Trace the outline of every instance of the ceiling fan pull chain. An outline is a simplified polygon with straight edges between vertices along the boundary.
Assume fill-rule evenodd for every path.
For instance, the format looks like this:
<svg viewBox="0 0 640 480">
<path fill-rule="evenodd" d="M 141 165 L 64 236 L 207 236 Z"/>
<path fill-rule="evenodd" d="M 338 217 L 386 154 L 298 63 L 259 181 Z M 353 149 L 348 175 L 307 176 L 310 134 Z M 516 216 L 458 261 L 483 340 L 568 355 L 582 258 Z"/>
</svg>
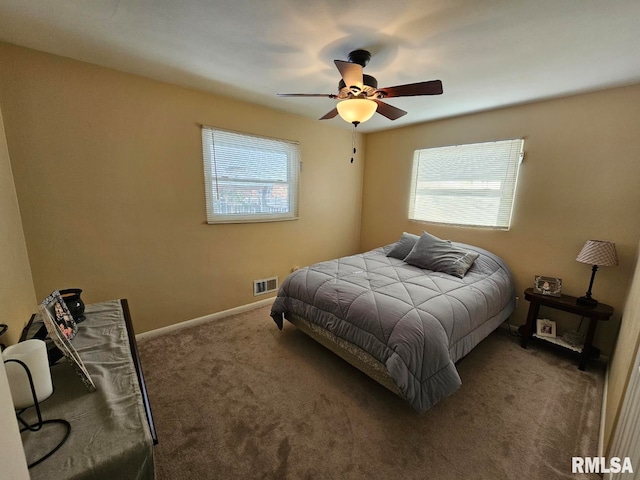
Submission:
<svg viewBox="0 0 640 480">
<path fill-rule="evenodd" d="M 353 128 L 352 135 L 352 148 L 353 154 L 351 158 L 351 163 L 355 162 L 354 161 L 354 157 L 356 153 L 356 145 L 355 147 L 356 141 L 356 128 L 359 123 L 360 122 L 352 122 L 354 126 Z"/>
</svg>

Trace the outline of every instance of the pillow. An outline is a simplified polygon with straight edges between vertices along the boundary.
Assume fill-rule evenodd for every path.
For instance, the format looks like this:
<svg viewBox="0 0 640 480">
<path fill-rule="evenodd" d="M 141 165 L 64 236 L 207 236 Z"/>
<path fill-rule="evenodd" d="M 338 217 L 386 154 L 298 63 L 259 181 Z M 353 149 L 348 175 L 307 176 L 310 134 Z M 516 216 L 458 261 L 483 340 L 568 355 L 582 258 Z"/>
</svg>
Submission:
<svg viewBox="0 0 640 480">
<path fill-rule="evenodd" d="M 405 232 L 404 231 L 400 239 L 387 254 L 386 256 L 396 258 L 402 260 L 408 255 L 420 237 L 416 235 Z"/>
<path fill-rule="evenodd" d="M 479 257 L 479 253 L 471 252 L 454 245 L 449 240 L 442 240 L 424 231 L 410 252 L 404 260 L 407 263 L 422 268 L 440 272 L 455 276 L 459 278 L 463 278 L 475 260 Z"/>
</svg>

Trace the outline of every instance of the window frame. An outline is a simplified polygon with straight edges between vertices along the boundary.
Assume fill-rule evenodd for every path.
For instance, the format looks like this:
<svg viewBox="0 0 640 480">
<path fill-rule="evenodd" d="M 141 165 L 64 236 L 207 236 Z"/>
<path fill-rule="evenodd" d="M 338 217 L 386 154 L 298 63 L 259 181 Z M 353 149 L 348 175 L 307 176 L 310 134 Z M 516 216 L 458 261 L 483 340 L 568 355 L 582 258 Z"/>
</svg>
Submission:
<svg viewBox="0 0 640 480">
<path fill-rule="evenodd" d="M 299 216 L 298 203 L 301 155 L 299 142 L 228 130 L 210 126 L 202 125 L 202 140 L 205 193 L 207 224 L 241 223 L 256 223 L 297 220 Z M 286 186 L 286 202 L 287 206 L 285 212 L 257 212 L 225 213 L 216 212 L 216 201 L 220 199 L 220 186 L 227 185 L 235 184 L 272 185 L 278 185 Z M 216 145 L 221 149 L 240 148 L 249 152 L 253 151 L 255 155 L 283 154 L 287 156 L 286 175 L 286 180 L 269 179 L 265 177 L 267 170 L 257 171 L 259 175 L 253 178 L 241 175 L 237 177 L 223 176 L 217 173 L 218 167 L 225 160 L 229 160 L 230 154 L 220 155 L 221 161 L 216 164 Z"/>
<path fill-rule="evenodd" d="M 524 157 L 524 138 L 513 139 L 416 149 L 413 158 L 411 183 L 409 193 L 408 217 L 410 221 L 441 225 L 502 230 L 510 230 L 515 202 L 519 169 Z M 433 164 L 442 163 L 442 159 L 449 160 L 452 165 L 465 160 L 465 155 L 455 150 L 459 148 L 468 150 L 485 149 L 473 155 L 497 155 L 496 150 L 500 150 L 504 164 L 499 166 L 503 171 L 503 178 L 489 176 L 480 179 L 482 160 L 475 157 L 470 169 L 453 169 L 445 170 L 445 177 L 451 177 L 446 180 L 433 179 L 431 188 L 424 185 L 429 181 L 419 177 L 421 167 L 434 169 L 435 165 L 425 166 L 430 160 Z M 489 200 L 496 197 L 500 199 L 495 211 L 495 221 L 487 217 L 477 223 L 468 220 L 473 214 L 474 202 L 455 202 L 461 213 L 457 218 L 443 219 L 458 209 L 449 209 L 433 210 L 430 214 L 427 206 L 419 206 L 420 201 L 425 203 L 440 195 L 448 196 L 452 203 L 464 197 Z M 480 176 L 474 178 L 467 175 L 470 171 Z M 418 189 L 422 191 L 422 195 L 419 194 Z M 454 173 L 461 173 L 457 177 Z M 422 187 L 417 187 L 420 182 Z M 427 158 L 431 152 L 431 158 Z"/>
</svg>

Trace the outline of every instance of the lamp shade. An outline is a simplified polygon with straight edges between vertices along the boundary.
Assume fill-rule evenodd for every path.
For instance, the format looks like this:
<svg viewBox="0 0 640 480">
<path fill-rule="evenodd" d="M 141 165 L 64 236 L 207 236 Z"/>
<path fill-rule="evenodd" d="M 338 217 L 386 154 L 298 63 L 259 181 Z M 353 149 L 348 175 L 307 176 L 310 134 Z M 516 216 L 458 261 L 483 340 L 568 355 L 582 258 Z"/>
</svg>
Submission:
<svg viewBox="0 0 640 480">
<path fill-rule="evenodd" d="M 618 260 L 615 245 L 615 243 L 606 241 L 594 240 L 587 240 L 587 241 L 582 249 L 576 259 L 579 262 L 593 265 L 604 266 L 614 266 L 618 265 Z"/>
<path fill-rule="evenodd" d="M 28 376 L 23 366 L 16 362 L 7 362 L 7 360 L 17 360 L 23 362 L 28 368 L 31 374 L 38 402 L 45 400 L 52 394 L 53 389 L 45 341 L 35 339 L 31 339 L 7 347 L 2 353 L 2 357 L 5 362 L 5 368 L 15 409 L 20 410 L 34 405 L 34 400 Z"/>
<path fill-rule="evenodd" d="M 352 99 L 349 99 L 339 102 L 336 107 L 342 119 L 350 123 L 362 123 L 370 119 L 376 111 L 377 105 L 374 101 L 363 98 L 356 98 Z"/>
</svg>

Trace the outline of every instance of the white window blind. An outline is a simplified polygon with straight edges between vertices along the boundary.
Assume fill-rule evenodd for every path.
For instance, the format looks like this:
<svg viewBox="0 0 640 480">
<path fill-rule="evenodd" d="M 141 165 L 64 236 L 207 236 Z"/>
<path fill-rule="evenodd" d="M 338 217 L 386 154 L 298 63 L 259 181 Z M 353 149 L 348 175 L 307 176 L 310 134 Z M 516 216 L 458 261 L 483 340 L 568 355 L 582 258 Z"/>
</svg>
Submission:
<svg viewBox="0 0 640 480">
<path fill-rule="evenodd" d="M 234 132 L 203 126 L 202 133 L 207 219 L 207 223 L 235 223 L 291 220 L 298 218 L 298 185 L 300 154 L 300 143 Z"/>
<path fill-rule="evenodd" d="M 509 229 L 519 167 L 523 156 L 524 139 L 500 141 L 415 150 L 414 156 L 409 211 L 409 219 L 436 223 L 504 229 Z"/>
</svg>

